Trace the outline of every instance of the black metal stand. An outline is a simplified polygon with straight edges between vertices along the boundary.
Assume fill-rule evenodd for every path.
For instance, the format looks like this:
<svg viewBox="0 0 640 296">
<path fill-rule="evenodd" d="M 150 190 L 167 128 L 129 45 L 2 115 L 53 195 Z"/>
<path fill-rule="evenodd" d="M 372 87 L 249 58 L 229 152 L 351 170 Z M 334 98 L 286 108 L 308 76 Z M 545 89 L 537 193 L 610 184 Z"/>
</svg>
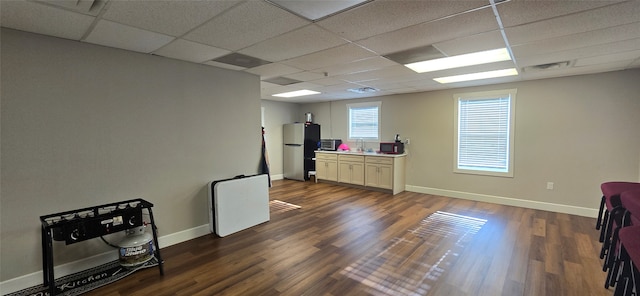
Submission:
<svg viewBox="0 0 640 296">
<path fill-rule="evenodd" d="M 42 223 L 42 254 L 44 286 L 48 286 L 50 295 L 56 295 L 53 253 L 53 241 L 65 241 L 67 245 L 140 226 L 144 224 L 142 217 L 142 210 L 147 209 L 150 220 L 155 248 L 154 254 L 158 262 L 160 274 L 164 276 L 163 264 L 158 243 L 157 230 L 152 211 L 153 204 L 142 199 L 135 199 L 125 201 L 53 214 L 39 217 Z"/>
</svg>

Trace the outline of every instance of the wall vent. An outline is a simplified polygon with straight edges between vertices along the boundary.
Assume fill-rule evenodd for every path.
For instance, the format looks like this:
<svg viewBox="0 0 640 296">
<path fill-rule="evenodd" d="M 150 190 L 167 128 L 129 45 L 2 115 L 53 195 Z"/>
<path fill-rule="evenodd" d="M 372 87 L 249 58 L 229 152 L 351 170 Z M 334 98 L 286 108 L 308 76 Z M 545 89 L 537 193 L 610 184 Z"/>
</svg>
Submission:
<svg viewBox="0 0 640 296">
<path fill-rule="evenodd" d="M 294 84 L 302 82 L 303 81 L 288 78 L 284 77 L 276 77 L 272 78 L 264 79 L 262 81 L 268 82 L 273 84 L 282 85 L 282 86 Z"/>
<path fill-rule="evenodd" d="M 367 93 L 371 93 L 379 91 L 378 89 L 371 87 L 361 87 L 363 88 L 359 88 L 347 89 L 347 91 L 348 91 L 360 94 Z"/>
<path fill-rule="evenodd" d="M 570 66 L 570 61 L 561 61 L 563 62 L 558 62 L 542 64 L 530 66 L 527 66 L 523 68 L 523 72 L 535 72 L 553 70 L 559 69 L 566 68 Z"/>
</svg>

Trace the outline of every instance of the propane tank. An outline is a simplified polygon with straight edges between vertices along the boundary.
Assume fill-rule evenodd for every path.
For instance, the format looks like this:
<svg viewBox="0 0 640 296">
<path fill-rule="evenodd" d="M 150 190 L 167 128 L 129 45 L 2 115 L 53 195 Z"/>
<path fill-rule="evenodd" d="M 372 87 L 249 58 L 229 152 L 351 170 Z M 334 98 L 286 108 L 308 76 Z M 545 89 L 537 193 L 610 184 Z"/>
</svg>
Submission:
<svg viewBox="0 0 640 296">
<path fill-rule="evenodd" d="M 141 226 L 136 228 L 126 229 L 126 236 L 122 239 L 118 245 L 119 247 L 119 264 L 124 267 L 131 268 L 139 266 L 152 259 L 154 254 L 153 236 L 145 231 L 146 226 Z"/>
</svg>

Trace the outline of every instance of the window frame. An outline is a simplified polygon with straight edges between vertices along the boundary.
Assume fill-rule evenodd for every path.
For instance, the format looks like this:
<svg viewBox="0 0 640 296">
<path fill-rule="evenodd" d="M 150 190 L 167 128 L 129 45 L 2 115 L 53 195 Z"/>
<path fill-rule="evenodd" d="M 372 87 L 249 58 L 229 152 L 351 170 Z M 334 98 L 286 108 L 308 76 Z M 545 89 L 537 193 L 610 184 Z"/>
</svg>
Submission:
<svg viewBox="0 0 640 296">
<path fill-rule="evenodd" d="M 381 128 L 381 109 L 382 101 L 377 101 L 375 102 L 370 102 L 356 103 L 346 104 L 347 110 L 347 136 L 349 141 L 353 141 L 361 139 L 365 140 L 376 141 L 380 140 Z M 352 125 L 351 110 L 352 108 L 356 109 L 361 108 L 368 108 L 371 107 L 377 107 L 377 133 L 376 137 L 352 137 Z"/>
<path fill-rule="evenodd" d="M 515 123 L 515 110 L 517 89 L 505 89 L 501 90 L 478 92 L 462 93 L 454 94 L 454 143 L 453 172 L 456 173 L 481 175 L 503 177 L 514 177 Z M 489 169 L 480 169 L 464 168 L 459 166 L 460 125 L 460 116 L 459 112 L 460 108 L 460 102 L 464 100 L 475 100 L 498 99 L 501 98 L 509 98 L 508 129 L 508 136 L 506 153 L 508 153 L 506 160 L 508 162 L 506 166 L 506 171 L 493 170 Z"/>
</svg>

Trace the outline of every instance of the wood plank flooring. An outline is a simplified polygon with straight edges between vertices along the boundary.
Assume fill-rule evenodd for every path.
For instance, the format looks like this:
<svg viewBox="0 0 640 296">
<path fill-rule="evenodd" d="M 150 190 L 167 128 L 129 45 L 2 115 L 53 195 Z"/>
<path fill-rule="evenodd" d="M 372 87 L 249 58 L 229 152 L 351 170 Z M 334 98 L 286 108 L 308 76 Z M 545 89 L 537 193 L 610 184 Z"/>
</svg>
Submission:
<svg viewBox="0 0 640 296">
<path fill-rule="evenodd" d="M 139 271 L 124 279 L 91 292 L 86 295 L 436 295 L 613 295 L 612 290 L 603 289 L 605 273 L 601 271 L 595 219 L 557 213 L 407 192 L 396 195 L 320 183 L 278 180 L 270 190 L 272 204 L 271 221 L 223 238 L 216 237 L 212 234 L 162 249 L 165 265 L 165 276 L 160 276 L 157 268 Z M 288 207 L 287 203 L 301 207 Z M 597 191 L 592 198 L 598 199 Z"/>
</svg>

